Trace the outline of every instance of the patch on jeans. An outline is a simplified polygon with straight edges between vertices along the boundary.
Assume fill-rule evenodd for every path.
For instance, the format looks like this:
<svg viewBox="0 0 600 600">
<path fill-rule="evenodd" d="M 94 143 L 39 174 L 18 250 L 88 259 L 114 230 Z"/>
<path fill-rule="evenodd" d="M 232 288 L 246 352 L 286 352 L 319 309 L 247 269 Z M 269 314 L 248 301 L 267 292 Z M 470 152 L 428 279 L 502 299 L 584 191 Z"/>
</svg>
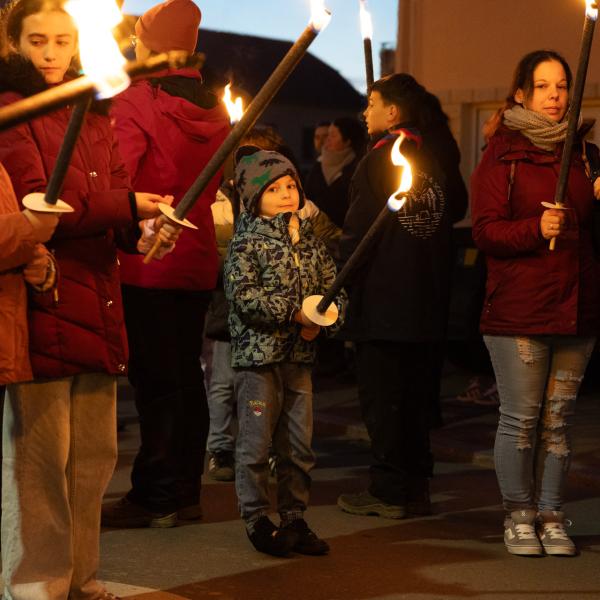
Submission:
<svg viewBox="0 0 600 600">
<path fill-rule="evenodd" d="M 248 403 L 254 415 L 258 417 L 262 416 L 263 413 L 266 406 L 266 402 L 265 401 L 255 400 L 250 400 Z"/>
</svg>

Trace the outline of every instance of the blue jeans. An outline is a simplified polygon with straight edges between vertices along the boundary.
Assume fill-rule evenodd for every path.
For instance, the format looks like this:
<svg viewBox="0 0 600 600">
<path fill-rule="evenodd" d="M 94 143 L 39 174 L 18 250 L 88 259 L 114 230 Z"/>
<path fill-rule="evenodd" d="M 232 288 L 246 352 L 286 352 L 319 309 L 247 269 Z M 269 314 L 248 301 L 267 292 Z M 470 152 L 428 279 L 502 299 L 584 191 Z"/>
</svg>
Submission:
<svg viewBox="0 0 600 600">
<path fill-rule="evenodd" d="M 235 405 L 234 382 L 234 372 L 231 366 L 231 343 L 223 341 L 213 341 L 212 372 L 208 392 L 208 403 L 210 415 L 210 426 L 207 444 L 208 451 L 212 453 L 219 452 L 234 452 L 234 437 L 231 430 L 231 423 Z"/>
<path fill-rule="evenodd" d="M 518 337 L 514 336 L 484 336 L 495 372 L 500 399 L 500 416 L 495 445 L 495 467 L 505 509 L 511 511 L 527 508 L 542 510 L 561 510 L 563 489 L 570 461 L 571 449 L 569 435 L 570 419 L 573 415 L 576 399 L 595 341 L 593 337 L 550 336 Z"/>
<path fill-rule="evenodd" d="M 303 364 L 279 363 L 261 367 L 235 370 L 235 386 L 238 409 L 239 430 L 236 448 L 236 489 L 242 517 L 250 527 L 257 519 L 269 512 L 268 481 L 269 474 L 268 459 L 270 445 L 277 458 L 277 498 L 278 510 L 282 517 L 304 512 L 308 503 L 311 478 L 309 474 L 316 460 L 311 446 L 313 424 L 312 417 L 312 395 L 311 366 Z"/>
</svg>

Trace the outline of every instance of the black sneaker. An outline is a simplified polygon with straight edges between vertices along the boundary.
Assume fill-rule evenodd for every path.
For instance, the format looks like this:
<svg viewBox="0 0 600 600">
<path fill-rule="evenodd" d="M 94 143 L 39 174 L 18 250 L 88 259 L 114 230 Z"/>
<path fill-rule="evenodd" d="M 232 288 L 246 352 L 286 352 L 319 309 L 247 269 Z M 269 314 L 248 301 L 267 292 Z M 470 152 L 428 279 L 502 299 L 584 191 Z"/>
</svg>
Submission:
<svg viewBox="0 0 600 600">
<path fill-rule="evenodd" d="M 304 519 L 295 519 L 284 526 L 279 530 L 295 532 L 299 536 L 297 541 L 293 548 L 294 551 L 301 554 L 317 556 L 327 554 L 330 549 L 328 543 L 318 537 L 308 526 Z"/>
<path fill-rule="evenodd" d="M 261 516 L 254 524 L 252 532 L 247 530 L 247 534 L 255 549 L 259 551 L 273 556 L 282 557 L 286 556 L 292 551 L 298 540 L 299 536 L 295 531 L 278 529 L 267 516 Z"/>
<path fill-rule="evenodd" d="M 235 480 L 235 464 L 233 454 L 232 452 L 215 452 L 210 455 L 208 468 L 210 477 L 217 481 L 229 482 Z"/>
</svg>

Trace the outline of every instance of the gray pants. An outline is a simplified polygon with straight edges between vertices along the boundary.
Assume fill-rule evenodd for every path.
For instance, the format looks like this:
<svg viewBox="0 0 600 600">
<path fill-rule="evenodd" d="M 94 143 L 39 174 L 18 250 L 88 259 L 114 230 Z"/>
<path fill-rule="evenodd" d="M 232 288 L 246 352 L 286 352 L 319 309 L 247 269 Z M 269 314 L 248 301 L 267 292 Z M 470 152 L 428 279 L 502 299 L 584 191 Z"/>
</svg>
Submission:
<svg viewBox="0 0 600 600">
<path fill-rule="evenodd" d="M 222 341 L 214 341 L 213 348 L 211 377 L 207 396 L 210 415 L 210 426 L 207 444 L 208 451 L 212 453 L 219 452 L 233 452 L 235 443 L 231 426 L 235 404 L 234 383 L 234 374 L 231 364 L 231 343 Z"/>
<path fill-rule="evenodd" d="M 296 515 L 305 511 L 308 503 L 311 480 L 309 474 L 315 463 L 315 457 L 311 448 L 312 432 L 312 387 L 310 366 L 302 364 L 280 363 L 257 368 L 235 370 L 235 386 L 238 409 L 239 432 L 236 449 L 236 488 L 242 517 L 248 525 L 269 512 L 268 482 L 269 470 L 268 466 L 269 448 L 271 444 L 277 459 L 277 509 L 284 519 L 287 514 Z"/>
<path fill-rule="evenodd" d="M 116 407 L 116 383 L 114 377 L 102 374 L 94 375 L 88 374 L 40 383 L 17 384 L 8 386 L 4 406 L 2 480 L 2 562 L 5 587 L 3 596 L 8 600 L 86 600 L 99 597 L 104 588 L 96 579 L 99 561 L 100 510 L 103 495 L 112 475 L 117 456 L 115 411 Z"/>
<path fill-rule="evenodd" d="M 509 511 L 530 508 L 541 510 L 560 510 L 563 499 L 563 489 L 570 461 L 571 449 L 569 435 L 570 419 L 573 415 L 578 391 L 596 339 L 588 337 L 552 336 L 518 337 L 506 336 L 484 336 L 493 363 L 500 399 L 500 416 L 494 451 L 496 471 L 505 509 Z"/>
</svg>

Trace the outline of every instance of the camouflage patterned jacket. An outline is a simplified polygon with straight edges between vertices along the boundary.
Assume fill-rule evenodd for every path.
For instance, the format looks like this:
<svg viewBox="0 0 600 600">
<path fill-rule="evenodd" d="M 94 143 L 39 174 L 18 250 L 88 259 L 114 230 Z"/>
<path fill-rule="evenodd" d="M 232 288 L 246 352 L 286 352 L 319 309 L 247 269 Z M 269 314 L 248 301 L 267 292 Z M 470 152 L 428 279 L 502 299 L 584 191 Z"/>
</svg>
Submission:
<svg viewBox="0 0 600 600">
<path fill-rule="evenodd" d="M 300 308 L 303 298 L 316 294 L 323 294 L 336 277 L 336 268 L 323 243 L 316 239 L 309 220 L 301 220 L 299 242 L 293 247 L 288 232 L 289 213 L 282 213 L 270 220 L 244 213 L 240 217 L 225 264 L 224 283 L 227 298 L 230 302 L 229 324 L 232 341 L 232 367 L 252 367 L 280 362 L 313 363 L 315 351 L 315 342 L 307 342 L 300 337 L 300 325 L 292 320 L 294 313 Z M 339 321 L 328 329 L 328 334 L 335 333 L 342 324 L 346 300 L 344 291 L 335 300 L 341 315 Z"/>
</svg>

